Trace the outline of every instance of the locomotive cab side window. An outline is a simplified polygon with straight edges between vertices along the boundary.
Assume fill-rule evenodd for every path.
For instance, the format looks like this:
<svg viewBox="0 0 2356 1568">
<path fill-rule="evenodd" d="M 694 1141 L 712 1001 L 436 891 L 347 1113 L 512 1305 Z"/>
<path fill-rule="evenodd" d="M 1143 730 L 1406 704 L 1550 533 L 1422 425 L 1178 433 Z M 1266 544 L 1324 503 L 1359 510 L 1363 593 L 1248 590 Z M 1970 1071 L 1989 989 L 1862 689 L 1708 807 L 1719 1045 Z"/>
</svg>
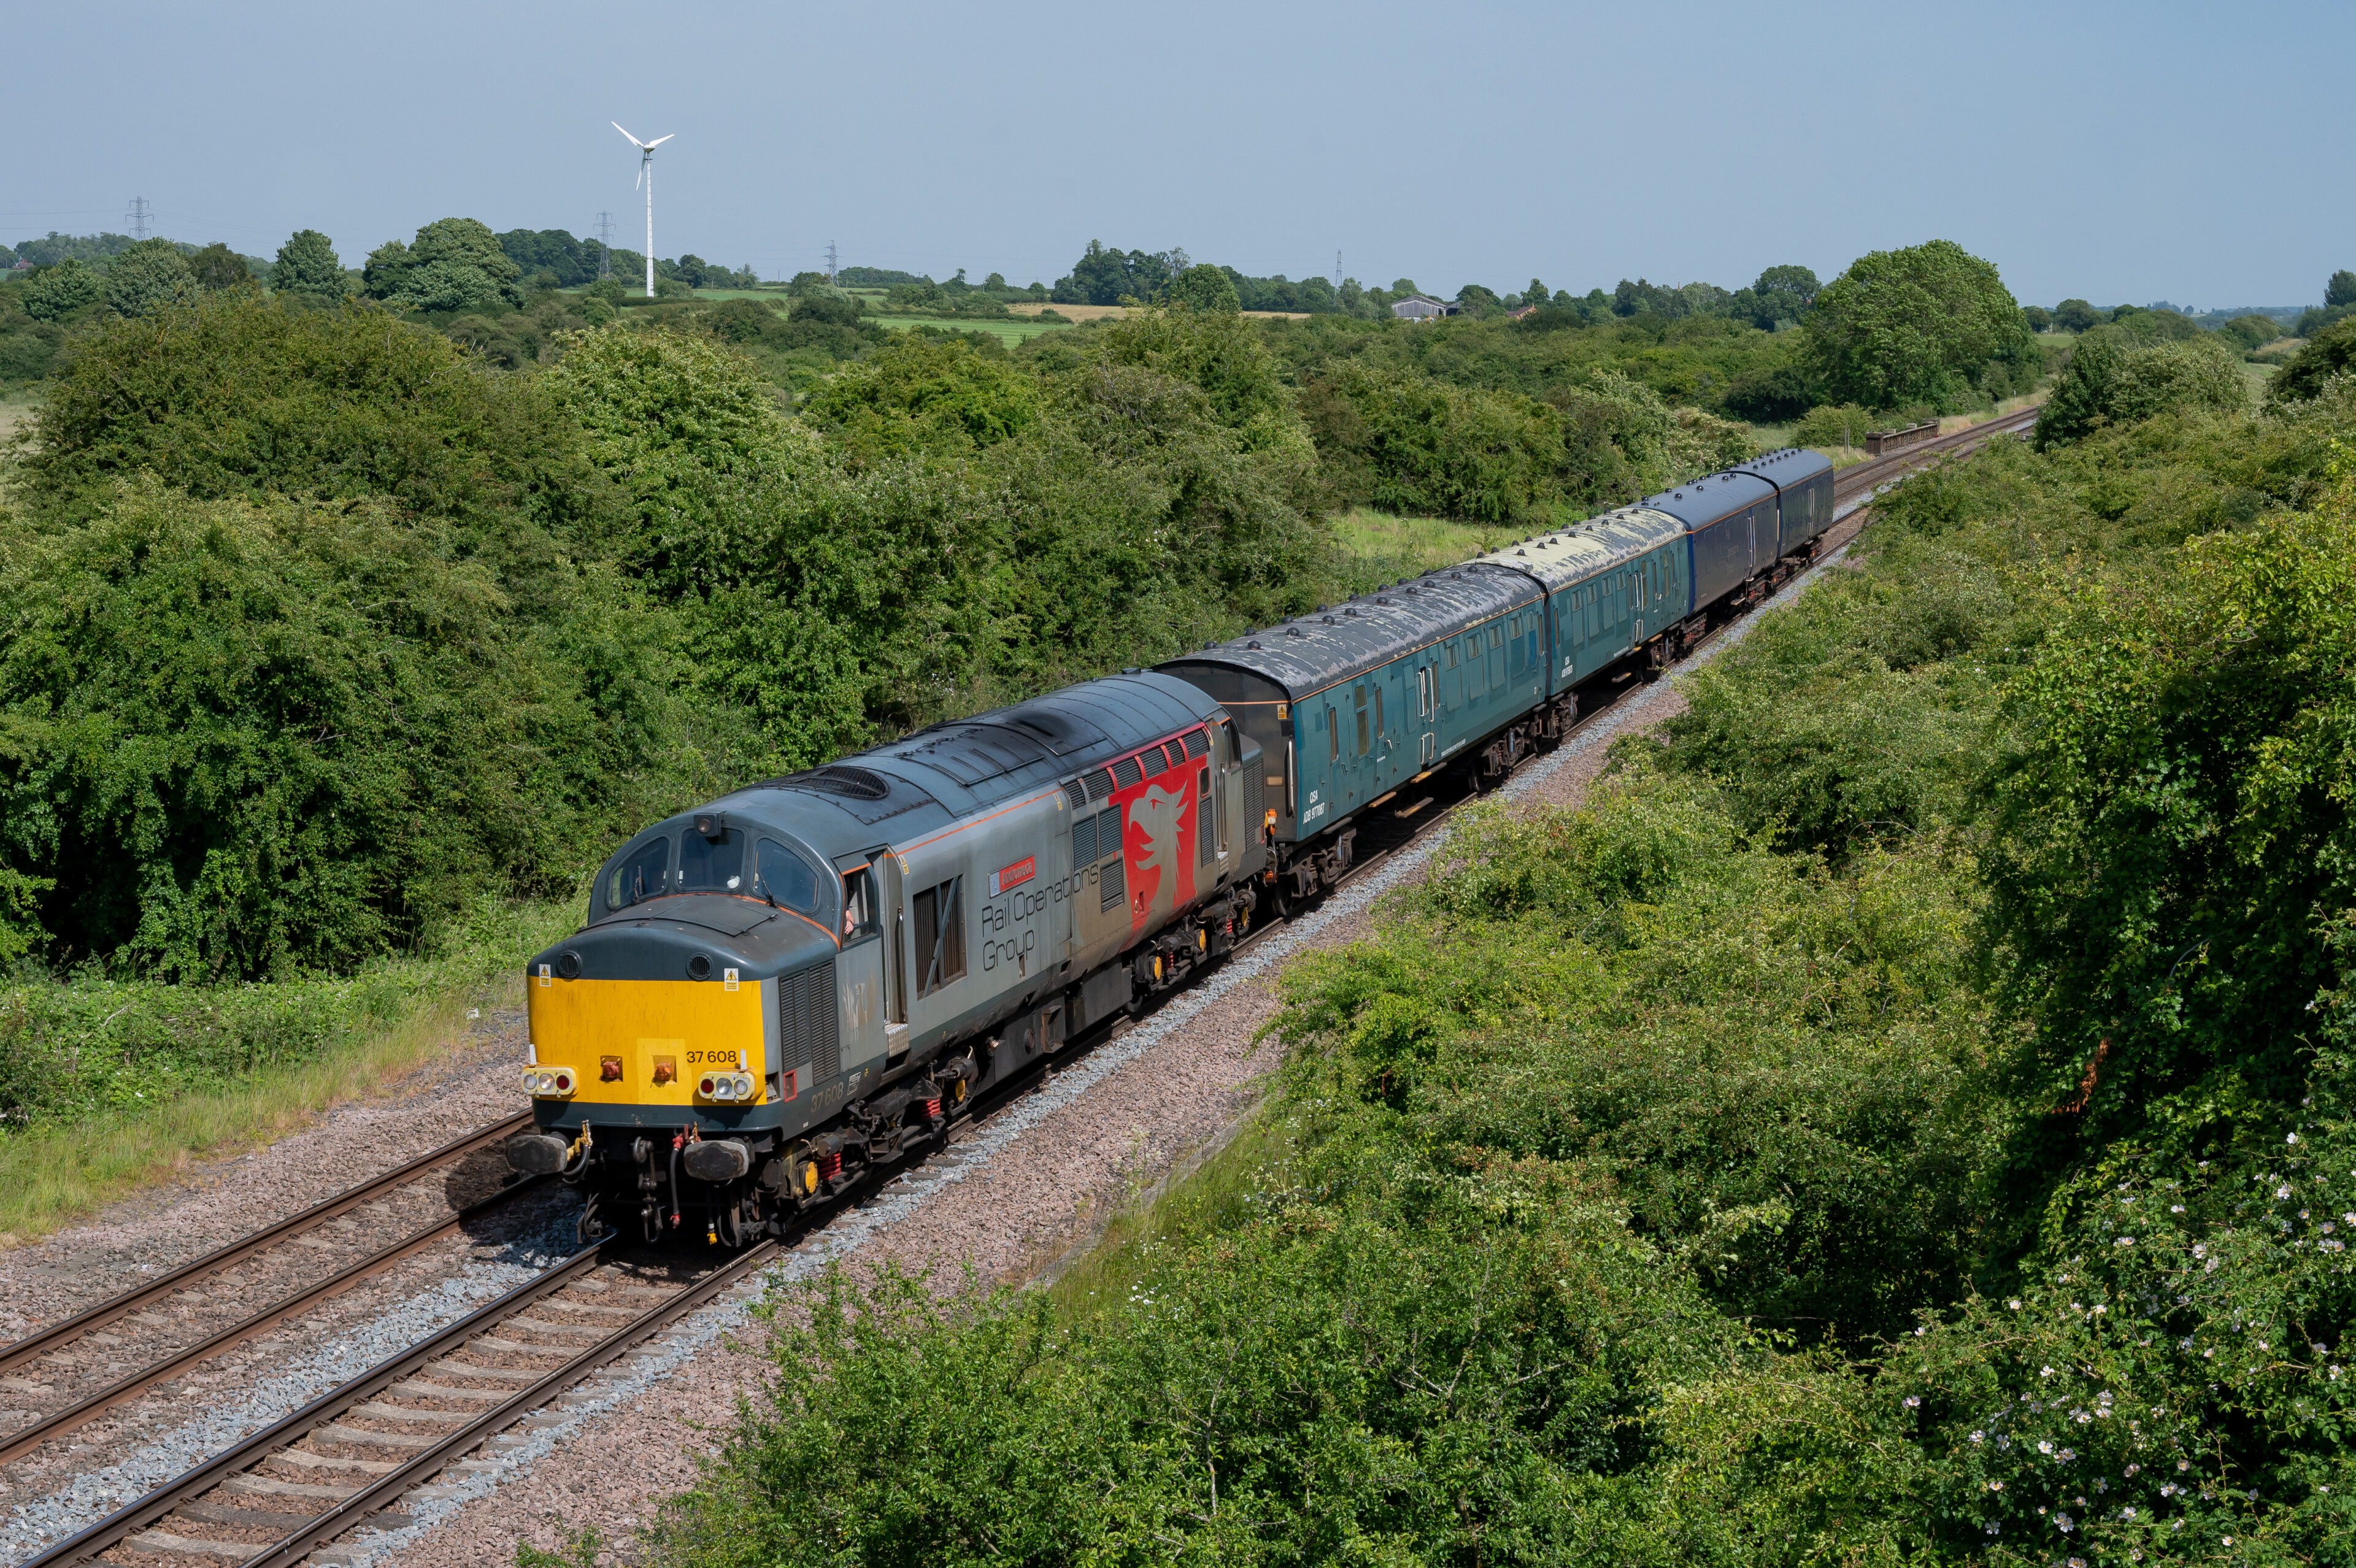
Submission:
<svg viewBox="0 0 2356 1568">
<path fill-rule="evenodd" d="M 670 843 L 668 837 L 657 837 L 627 856 L 615 870 L 608 884 L 606 902 L 609 909 L 619 909 L 663 893 L 669 865 Z"/>
<path fill-rule="evenodd" d="M 878 909 L 873 870 L 863 867 L 844 873 L 841 933 L 846 940 L 874 935 L 878 931 Z"/>
</svg>

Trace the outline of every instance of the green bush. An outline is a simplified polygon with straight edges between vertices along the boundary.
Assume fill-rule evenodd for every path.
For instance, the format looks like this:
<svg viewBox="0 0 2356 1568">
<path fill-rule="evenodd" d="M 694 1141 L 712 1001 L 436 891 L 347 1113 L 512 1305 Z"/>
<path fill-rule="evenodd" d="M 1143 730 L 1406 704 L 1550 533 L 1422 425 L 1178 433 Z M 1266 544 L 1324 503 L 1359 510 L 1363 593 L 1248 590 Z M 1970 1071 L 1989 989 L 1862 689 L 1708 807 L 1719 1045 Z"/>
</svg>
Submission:
<svg viewBox="0 0 2356 1568">
<path fill-rule="evenodd" d="M 1812 409 L 1796 423 L 1791 439 L 1795 446 L 1824 449 L 1863 447 L 1865 435 L 1889 427 L 1891 421 L 1888 415 L 1875 413 L 1853 402 L 1837 405 L 1820 405 Z"/>
<path fill-rule="evenodd" d="M 2319 398 L 2330 381 L 2356 371 L 2356 320 L 2350 320 L 2321 329 L 2286 361 L 2267 387 L 2268 405 L 2278 410 Z"/>
<path fill-rule="evenodd" d="M 2082 337 L 2050 400 L 2040 411 L 2034 440 L 2040 449 L 2078 440 L 2104 426 L 2147 420 L 2164 413 L 2233 411 L 2247 406 L 2248 391 L 2235 357 L 2216 337 L 2205 336 L 2138 347 L 2131 334 L 2107 327 Z"/>
<path fill-rule="evenodd" d="M 599 625 L 628 612 L 630 596 L 610 581 L 576 577 L 573 618 L 543 631 L 518 623 L 492 574 L 452 551 L 446 529 L 409 520 L 382 503 L 202 502 L 145 481 L 125 483 L 85 524 L 9 540 L 8 571 L 0 580 L 0 678 L 9 738 L 0 761 L 8 859 L 17 871 L 51 880 L 39 906 L 59 961 L 96 958 L 177 980 L 217 981 L 335 967 L 413 943 L 481 891 L 549 895 L 573 884 L 584 841 L 620 832 L 690 782 L 632 699 L 648 677 Z"/>
<path fill-rule="evenodd" d="M 611 492 L 581 456 L 571 418 L 532 379 L 504 377 L 473 363 L 447 339 L 359 304 L 308 310 L 233 291 L 136 321 L 111 322 L 77 350 L 71 370 L 48 393 L 30 425 L 16 492 L 31 523 L 43 528 L 69 527 L 108 500 L 116 481 L 152 472 L 199 499 L 296 497 L 335 502 L 381 496 L 407 513 L 448 523 L 454 547 L 490 561 L 506 589 L 537 603 L 562 577 L 554 566 L 563 549 L 597 550 L 619 524 Z"/>
</svg>

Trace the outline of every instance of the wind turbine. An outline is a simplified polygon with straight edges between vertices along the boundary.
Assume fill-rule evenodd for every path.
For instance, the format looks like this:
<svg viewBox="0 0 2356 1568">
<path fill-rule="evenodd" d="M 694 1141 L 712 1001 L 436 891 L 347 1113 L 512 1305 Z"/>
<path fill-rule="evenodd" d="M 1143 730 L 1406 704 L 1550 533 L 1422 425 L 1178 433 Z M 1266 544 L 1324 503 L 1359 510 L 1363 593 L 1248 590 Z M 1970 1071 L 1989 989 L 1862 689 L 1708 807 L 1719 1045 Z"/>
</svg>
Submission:
<svg viewBox="0 0 2356 1568">
<path fill-rule="evenodd" d="M 642 155 L 639 182 L 644 186 L 647 198 L 646 294 L 650 299 L 655 296 L 651 165 L 654 148 L 673 137 L 673 133 L 647 143 L 640 141 L 616 123 L 611 123 L 617 131 L 640 150 Z"/>
</svg>

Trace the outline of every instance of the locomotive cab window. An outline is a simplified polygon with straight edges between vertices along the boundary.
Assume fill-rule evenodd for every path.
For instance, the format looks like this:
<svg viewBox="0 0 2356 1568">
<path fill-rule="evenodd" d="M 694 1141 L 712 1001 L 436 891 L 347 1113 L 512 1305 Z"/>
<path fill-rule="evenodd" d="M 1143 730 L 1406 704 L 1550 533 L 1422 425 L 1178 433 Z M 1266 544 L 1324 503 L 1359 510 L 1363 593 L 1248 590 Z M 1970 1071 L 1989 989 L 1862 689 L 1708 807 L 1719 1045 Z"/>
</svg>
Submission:
<svg viewBox="0 0 2356 1568">
<path fill-rule="evenodd" d="M 670 843 L 667 837 L 658 837 L 631 852 L 614 871 L 608 884 L 606 902 L 609 909 L 618 909 L 663 893 L 669 865 Z"/>
<path fill-rule="evenodd" d="M 755 896 L 767 898 L 779 905 L 824 923 L 827 916 L 819 873 L 802 857 L 774 839 L 762 838 L 755 847 L 755 874 L 751 890 Z"/>
<path fill-rule="evenodd" d="M 743 832 L 731 828 L 712 838 L 691 829 L 682 835 L 680 852 L 679 880 L 681 891 L 734 892 L 745 891 L 745 839 Z"/>
<path fill-rule="evenodd" d="M 870 869 L 862 867 L 843 874 L 843 901 L 841 931 L 846 940 L 874 935 L 878 930 L 878 912 L 873 876 Z"/>
</svg>

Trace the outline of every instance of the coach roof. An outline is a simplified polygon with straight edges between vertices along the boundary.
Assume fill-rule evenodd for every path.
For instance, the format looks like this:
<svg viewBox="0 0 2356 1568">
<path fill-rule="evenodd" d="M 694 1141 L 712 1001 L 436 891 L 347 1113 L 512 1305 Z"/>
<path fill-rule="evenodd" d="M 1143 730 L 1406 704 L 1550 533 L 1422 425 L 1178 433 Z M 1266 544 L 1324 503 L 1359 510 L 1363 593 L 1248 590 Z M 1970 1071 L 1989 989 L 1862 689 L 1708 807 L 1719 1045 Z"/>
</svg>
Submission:
<svg viewBox="0 0 2356 1568">
<path fill-rule="evenodd" d="M 1737 511 L 1762 501 L 1773 499 L 1776 487 L 1754 474 L 1728 470 L 1690 481 L 1674 490 L 1646 498 L 1641 507 L 1677 518 L 1689 531 L 1701 529 Z"/>
<path fill-rule="evenodd" d="M 1683 538 L 1686 527 L 1673 517 L 1641 507 L 1625 507 L 1562 530 L 1537 536 L 1479 559 L 1478 564 L 1527 573 L 1553 591 L 1566 588 L 1626 560 Z"/>
<path fill-rule="evenodd" d="M 1159 667 L 1173 671 L 1209 664 L 1241 668 L 1273 682 L 1296 700 L 1536 600 L 1538 590 L 1528 578 L 1475 562 L 1441 570 L 1188 655 Z"/>
</svg>

